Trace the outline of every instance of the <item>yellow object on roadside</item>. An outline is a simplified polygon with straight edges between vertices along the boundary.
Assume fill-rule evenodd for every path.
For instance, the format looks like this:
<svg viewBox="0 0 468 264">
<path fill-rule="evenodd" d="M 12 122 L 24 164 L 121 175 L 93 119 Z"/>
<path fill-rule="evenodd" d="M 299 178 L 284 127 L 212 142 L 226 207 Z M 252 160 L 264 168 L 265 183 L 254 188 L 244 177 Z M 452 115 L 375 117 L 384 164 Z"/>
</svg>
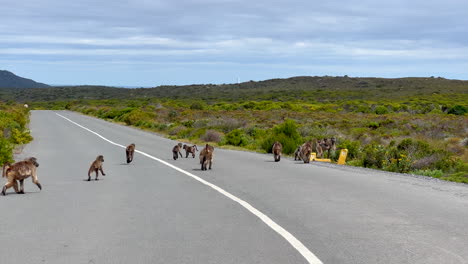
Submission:
<svg viewBox="0 0 468 264">
<path fill-rule="evenodd" d="M 342 165 L 343 165 L 346 163 L 347 153 L 348 155 L 348 150 L 346 149 L 341 149 L 339 157 L 337 164 Z"/>
<path fill-rule="evenodd" d="M 312 152 L 310 156 L 310 161 L 315 161 L 316 159 L 316 153 Z"/>
</svg>

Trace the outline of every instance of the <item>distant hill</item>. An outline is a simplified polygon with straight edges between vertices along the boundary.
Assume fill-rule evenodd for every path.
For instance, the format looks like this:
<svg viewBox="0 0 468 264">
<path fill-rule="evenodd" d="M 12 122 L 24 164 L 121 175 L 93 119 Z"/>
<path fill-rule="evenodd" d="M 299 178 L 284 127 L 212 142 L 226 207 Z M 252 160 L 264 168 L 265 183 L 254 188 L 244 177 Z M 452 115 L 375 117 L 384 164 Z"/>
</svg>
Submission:
<svg viewBox="0 0 468 264">
<path fill-rule="evenodd" d="M 8 71 L 4 70 L 0 70 L 0 88 L 46 88 L 50 86 L 45 84 L 33 81 L 33 80 L 20 77 Z"/>
<path fill-rule="evenodd" d="M 262 81 L 250 81 L 238 84 L 204 84 L 177 86 L 160 86 L 152 88 L 143 88 L 131 89 L 101 86 L 69 86 L 32 89 L 0 89 L 0 100 L 33 101 L 39 101 L 105 99 L 162 98 L 189 100 L 203 100 L 208 102 L 227 101 L 258 101 L 262 100 L 285 101 L 300 101 L 333 102 L 345 100 L 374 100 L 378 101 L 400 99 L 408 100 L 412 97 L 439 96 L 456 99 L 460 102 L 468 97 L 468 81 L 429 77 L 425 78 L 397 78 L 393 79 L 381 78 L 366 78 L 318 76 L 302 76 L 283 79 L 274 79 Z"/>
</svg>

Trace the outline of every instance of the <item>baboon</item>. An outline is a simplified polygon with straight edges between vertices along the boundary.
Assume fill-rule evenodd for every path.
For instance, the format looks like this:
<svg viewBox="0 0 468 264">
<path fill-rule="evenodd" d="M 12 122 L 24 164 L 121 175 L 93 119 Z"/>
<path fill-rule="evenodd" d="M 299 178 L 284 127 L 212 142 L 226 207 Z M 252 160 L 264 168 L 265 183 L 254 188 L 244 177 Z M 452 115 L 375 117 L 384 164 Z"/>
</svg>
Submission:
<svg viewBox="0 0 468 264">
<path fill-rule="evenodd" d="M 309 163 L 310 161 L 310 156 L 312 152 L 312 143 L 311 141 L 307 141 L 307 142 L 303 144 L 300 148 L 299 156 L 304 162 L 305 163 Z"/>
<path fill-rule="evenodd" d="M 283 145 L 279 142 L 277 141 L 273 144 L 272 149 L 272 154 L 273 152 L 275 162 L 279 162 L 281 158 L 282 146 Z"/>
<path fill-rule="evenodd" d="M 213 157 L 214 147 L 208 144 L 206 144 L 205 148 L 200 151 L 200 154 L 199 159 L 200 157 L 201 170 L 207 170 L 207 164 L 209 164 L 208 170 L 209 169 L 211 170 L 213 159 Z"/>
<path fill-rule="evenodd" d="M 96 175 L 95 179 L 97 182 L 98 178 L 98 171 L 101 171 L 101 173 L 104 177 L 106 175 L 103 170 L 102 165 L 103 161 L 104 163 L 104 159 L 103 155 L 98 155 L 95 161 L 93 161 L 89 169 L 88 174 L 88 181 L 92 180 L 91 179 L 91 173 L 94 171 Z"/>
<path fill-rule="evenodd" d="M 326 152 L 327 154 L 327 158 L 330 158 L 330 155 L 336 151 L 336 139 L 334 138 L 329 138 L 331 139 L 326 138 L 324 139 L 316 142 L 320 144 L 317 145 L 317 157 L 319 157 L 318 153 L 319 151 L 318 152 L 319 145 L 321 150 L 321 154 L 320 156 Z"/>
<path fill-rule="evenodd" d="M 180 151 L 182 148 L 182 143 L 179 143 L 175 146 L 174 146 L 172 150 L 173 154 L 173 159 L 176 160 L 177 160 L 179 153 L 181 158 L 182 157 L 183 157 Z"/>
<path fill-rule="evenodd" d="M 21 161 L 17 162 L 13 164 L 6 163 L 3 167 L 2 177 L 7 177 L 7 182 L 4 186 L 2 192 L 3 195 L 6 195 L 6 190 L 13 186 L 15 190 L 15 192 L 20 194 L 24 194 L 24 179 L 25 179 L 31 176 L 33 182 L 37 185 L 40 190 L 42 190 L 42 187 L 38 180 L 36 168 L 40 166 L 35 157 L 31 157 Z M 20 181 L 20 191 L 18 188 L 17 180 Z"/>
<path fill-rule="evenodd" d="M 330 158 L 330 154 L 332 153 L 334 155 L 336 151 L 336 138 L 332 137 L 329 141 L 330 147 L 328 150 L 328 158 Z"/>
<path fill-rule="evenodd" d="M 132 162 L 134 154 L 135 148 L 135 144 L 133 143 L 128 146 L 127 146 L 126 150 L 126 154 L 127 162 L 128 163 Z"/>
<path fill-rule="evenodd" d="M 190 146 L 184 144 L 183 147 L 183 148 L 186 152 L 186 158 L 188 158 L 189 154 L 192 154 L 192 157 L 195 158 L 195 152 L 199 150 L 198 149 L 196 145 Z"/>
<path fill-rule="evenodd" d="M 300 158 L 301 146 L 298 146 L 294 153 L 295 157 L 294 160 L 297 161 L 295 160 L 300 160 Z"/>
<path fill-rule="evenodd" d="M 321 140 L 317 139 L 315 144 L 316 150 L 316 154 L 317 158 L 322 158 L 323 152 L 322 143 L 323 145 L 323 140 Z"/>
</svg>

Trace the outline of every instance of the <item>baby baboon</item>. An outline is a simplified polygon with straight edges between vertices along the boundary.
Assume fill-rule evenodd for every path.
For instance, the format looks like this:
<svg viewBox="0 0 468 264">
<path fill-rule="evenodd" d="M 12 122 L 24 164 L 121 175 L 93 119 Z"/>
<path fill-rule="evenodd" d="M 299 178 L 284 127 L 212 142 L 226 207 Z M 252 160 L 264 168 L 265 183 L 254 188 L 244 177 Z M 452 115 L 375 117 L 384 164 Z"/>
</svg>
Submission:
<svg viewBox="0 0 468 264">
<path fill-rule="evenodd" d="M 295 155 L 295 156 L 294 160 L 297 161 L 295 160 L 300 160 L 300 158 L 301 146 L 298 146 L 294 153 Z"/>
<path fill-rule="evenodd" d="M 313 142 L 309 141 L 305 143 L 300 147 L 300 151 L 299 156 L 304 162 L 305 163 L 309 163 L 310 161 L 310 156 L 312 152 L 312 143 Z"/>
<path fill-rule="evenodd" d="M 182 143 L 179 143 L 175 146 L 174 146 L 172 150 L 173 154 L 173 159 L 176 160 L 177 160 L 179 153 L 181 158 L 182 157 L 183 157 L 180 151 L 182 148 Z"/>
<path fill-rule="evenodd" d="M 279 142 L 277 141 L 273 144 L 272 149 L 272 154 L 273 152 L 275 162 L 279 162 L 281 157 L 282 148 L 282 144 Z"/>
<path fill-rule="evenodd" d="M 336 149 L 336 137 L 335 139 L 334 137 L 329 139 L 327 144 L 330 146 L 328 150 L 328 158 L 331 158 L 331 156 L 329 155 L 333 154 L 334 156 Z"/>
<path fill-rule="evenodd" d="M 199 158 L 200 158 L 201 170 L 207 170 L 207 164 L 209 164 L 208 170 L 209 169 L 211 170 L 212 163 L 213 161 L 213 157 L 214 147 L 208 144 L 206 144 L 205 148 L 200 151 L 200 155 Z"/>
<path fill-rule="evenodd" d="M 2 177 L 7 177 L 7 182 L 4 186 L 2 192 L 3 195 L 6 195 L 6 190 L 13 186 L 16 193 L 24 194 L 24 179 L 25 179 L 31 176 L 33 182 L 38 186 L 41 191 L 42 187 L 37 178 L 37 173 L 36 169 L 39 165 L 36 158 L 31 157 L 21 161 L 17 162 L 11 165 L 9 164 L 4 164 L 3 169 Z M 18 190 L 18 185 L 16 180 L 20 180 L 20 190 Z"/>
<path fill-rule="evenodd" d="M 322 149 L 323 140 L 321 140 L 317 139 L 315 144 L 316 150 L 316 154 L 317 158 L 322 158 L 323 154 L 323 147 Z"/>
<path fill-rule="evenodd" d="M 134 154 L 135 148 L 135 144 L 133 143 L 128 146 L 127 146 L 126 150 L 126 154 L 127 162 L 128 163 L 132 162 Z"/>
<path fill-rule="evenodd" d="M 98 178 L 98 171 L 100 170 L 102 175 L 104 176 L 106 175 L 103 170 L 102 165 L 102 164 L 104 161 L 103 155 L 98 155 L 95 161 L 93 161 L 89 169 L 88 174 L 88 181 L 92 180 L 90 174 L 94 171 L 96 175 L 95 179 L 97 182 Z"/>
<path fill-rule="evenodd" d="M 198 149 L 196 145 L 190 146 L 184 144 L 183 147 L 183 148 L 186 152 L 186 157 L 187 159 L 190 153 L 191 153 L 193 158 L 195 158 L 195 152 L 199 150 Z"/>
</svg>

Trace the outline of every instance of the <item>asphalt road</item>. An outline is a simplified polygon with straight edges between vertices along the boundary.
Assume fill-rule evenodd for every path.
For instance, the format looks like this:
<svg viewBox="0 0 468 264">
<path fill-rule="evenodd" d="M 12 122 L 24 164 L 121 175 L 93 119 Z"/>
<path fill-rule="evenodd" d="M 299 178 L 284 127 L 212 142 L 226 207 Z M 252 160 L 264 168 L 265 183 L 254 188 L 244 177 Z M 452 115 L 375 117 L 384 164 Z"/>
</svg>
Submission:
<svg viewBox="0 0 468 264">
<path fill-rule="evenodd" d="M 0 197 L 0 263 L 269 263 L 446 263 L 468 263 L 468 185 L 450 183 L 431 179 L 321 163 L 304 164 L 284 157 L 279 163 L 274 163 L 272 155 L 216 149 L 212 171 L 201 171 L 197 157 L 172 160 L 172 148 L 176 142 L 146 132 L 66 111 L 33 111 L 30 125 L 34 141 L 27 145 L 16 160 L 35 155 L 39 163 L 38 176 L 43 188 L 42 192 L 28 179 L 25 183 L 26 194 L 20 195 L 9 189 L 7 195 Z M 99 181 L 85 181 L 90 163 L 100 154 L 105 156 L 104 169 L 106 175 Z M 124 148 L 111 143 L 123 145 L 135 143 L 137 150 L 133 163 L 126 165 Z M 104 139 L 82 127 L 100 134 Z"/>
</svg>

